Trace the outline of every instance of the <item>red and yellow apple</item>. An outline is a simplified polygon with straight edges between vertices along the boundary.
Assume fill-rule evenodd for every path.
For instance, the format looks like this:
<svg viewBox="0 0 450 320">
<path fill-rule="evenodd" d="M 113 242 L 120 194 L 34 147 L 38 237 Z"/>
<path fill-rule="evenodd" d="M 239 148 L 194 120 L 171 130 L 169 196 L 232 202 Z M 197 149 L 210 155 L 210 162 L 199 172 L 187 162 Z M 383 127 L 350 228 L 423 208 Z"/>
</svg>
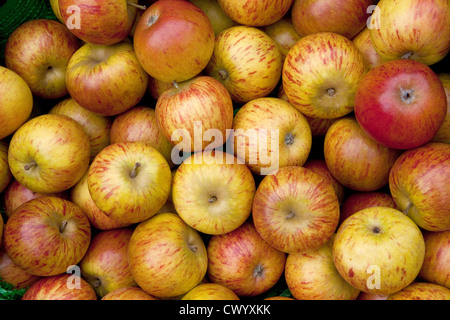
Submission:
<svg viewBox="0 0 450 320">
<path fill-rule="evenodd" d="M 35 282 L 41 278 L 40 276 L 33 275 L 25 271 L 12 261 L 8 255 L 3 245 L 0 248 L 0 278 L 4 282 L 11 284 L 14 288 L 19 289 L 24 289 L 28 288 Z"/>
<path fill-rule="evenodd" d="M 284 60 L 288 52 L 293 45 L 301 38 L 296 31 L 291 18 L 289 15 L 285 15 L 275 23 L 265 26 L 261 27 L 261 31 L 262 30 L 275 40 L 282 55 Z"/>
<path fill-rule="evenodd" d="M 450 300 L 450 289 L 433 283 L 423 282 L 414 282 L 405 288 L 388 296 L 387 300 L 437 300 L 446 301 Z"/>
<path fill-rule="evenodd" d="M 9 185 L 11 181 L 12 177 L 8 162 L 8 153 L 9 143 L 5 141 L 1 140 L 0 141 L 0 193 L 2 193 Z"/>
<path fill-rule="evenodd" d="M 432 141 L 441 142 L 447 143 L 450 144 L 450 73 L 439 73 L 438 76 L 442 83 L 446 94 L 447 102 L 447 110 L 446 115 L 444 121 L 435 135 L 432 139 Z"/>
<path fill-rule="evenodd" d="M 362 54 L 365 60 L 366 66 L 368 70 L 372 69 L 386 61 L 381 58 L 381 57 L 375 49 L 372 42 L 370 35 L 370 29 L 366 26 L 362 31 L 357 34 L 352 40 L 354 45 Z"/>
<path fill-rule="evenodd" d="M 241 300 L 232 290 L 225 286 L 217 283 L 201 283 L 192 289 L 187 293 L 183 296 L 181 300 Z"/>
<path fill-rule="evenodd" d="M 219 34 L 220 32 L 238 24 L 234 21 L 224 12 L 219 3 L 218 0 L 188 0 L 203 10 L 208 17 L 212 25 L 215 35 Z"/>
<path fill-rule="evenodd" d="M 419 278 L 425 281 L 440 285 L 450 289 L 450 230 L 440 232 L 424 231 L 423 234 L 425 242 L 425 256 L 423 264 L 419 274 Z"/>
<path fill-rule="evenodd" d="M 122 287 L 114 290 L 106 294 L 101 300 L 154 300 L 158 300 L 157 298 L 147 293 L 139 287 L 134 286 L 132 287 Z"/>
</svg>

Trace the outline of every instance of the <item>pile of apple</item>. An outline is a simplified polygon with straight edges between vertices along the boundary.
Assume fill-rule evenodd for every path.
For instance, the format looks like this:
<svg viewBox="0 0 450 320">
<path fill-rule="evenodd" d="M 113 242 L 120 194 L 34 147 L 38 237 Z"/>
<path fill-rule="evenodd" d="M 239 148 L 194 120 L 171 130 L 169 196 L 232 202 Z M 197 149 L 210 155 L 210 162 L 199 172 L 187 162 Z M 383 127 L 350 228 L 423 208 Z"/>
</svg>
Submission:
<svg viewBox="0 0 450 320">
<path fill-rule="evenodd" d="M 5 51 L 5 66 L 0 67 L 0 193 L 2 201 L 0 280 L 27 289 L 22 299 L 239 299 L 262 296 L 277 284 L 284 282 L 292 296 L 271 299 L 450 299 L 450 75 L 433 69 L 450 51 L 450 5 L 448 0 L 346 0 L 340 1 L 318 0 L 163 0 L 140 3 L 136 0 L 58 0 L 50 1 L 59 20 L 36 19 L 22 24 L 9 37 Z M 50 108 L 35 114 L 35 101 L 44 101 Z"/>
</svg>

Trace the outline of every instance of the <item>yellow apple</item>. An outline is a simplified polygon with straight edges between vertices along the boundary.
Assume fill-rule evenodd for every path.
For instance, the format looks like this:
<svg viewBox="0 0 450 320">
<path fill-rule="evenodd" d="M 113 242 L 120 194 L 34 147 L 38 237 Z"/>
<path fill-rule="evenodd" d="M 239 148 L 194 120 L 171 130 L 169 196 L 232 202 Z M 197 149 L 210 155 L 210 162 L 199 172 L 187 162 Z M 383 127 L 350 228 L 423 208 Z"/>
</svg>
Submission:
<svg viewBox="0 0 450 320">
<path fill-rule="evenodd" d="M 8 160 L 8 150 L 9 144 L 5 141 L 0 141 L 0 193 L 2 193 L 8 186 L 12 178 L 12 175 L 9 167 Z"/>
<path fill-rule="evenodd" d="M 370 29 L 366 26 L 362 31 L 357 34 L 352 40 L 354 45 L 362 54 L 365 60 L 366 65 L 369 70 L 379 65 L 384 62 L 385 62 L 374 48 L 370 35 Z"/>
<path fill-rule="evenodd" d="M 272 24 L 265 26 L 261 27 L 261 29 L 275 40 L 282 55 L 284 60 L 288 52 L 293 45 L 301 38 L 295 29 L 290 16 L 286 15 L 276 22 Z"/>
<path fill-rule="evenodd" d="M 181 300 L 240 300 L 240 298 L 230 289 L 223 285 L 216 283 L 203 283 L 196 286 L 183 296 Z"/>
<path fill-rule="evenodd" d="M 425 282 L 416 282 L 411 284 L 405 288 L 399 291 L 388 296 L 387 300 L 439 300 L 446 301 L 450 300 L 450 289 L 437 284 Z"/>
<path fill-rule="evenodd" d="M 208 17 L 211 23 L 213 28 L 216 35 L 224 30 L 236 25 L 238 24 L 234 21 L 224 12 L 219 3 L 218 0 L 188 0 L 192 3 L 196 5 L 203 10 Z"/>
<path fill-rule="evenodd" d="M 122 287 L 114 290 L 105 295 L 101 300 L 158 300 L 157 298 L 147 293 L 143 290 L 141 288 L 134 286 L 136 287 Z"/>
</svg>

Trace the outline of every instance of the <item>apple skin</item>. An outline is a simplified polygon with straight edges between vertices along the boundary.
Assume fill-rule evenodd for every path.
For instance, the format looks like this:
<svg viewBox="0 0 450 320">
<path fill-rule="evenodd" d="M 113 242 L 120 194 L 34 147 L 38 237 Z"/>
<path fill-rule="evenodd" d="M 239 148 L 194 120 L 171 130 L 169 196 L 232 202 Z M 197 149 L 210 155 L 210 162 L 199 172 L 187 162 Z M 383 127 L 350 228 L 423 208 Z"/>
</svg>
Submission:
<svg viewBox="0 0 450 320">
<path fill-rule="evenodd" d="M 0 139 L 0 193 L 2 193 L 9 185 L 12 179 L 12 175 L 10 169 L 9 170 L 8 157 L 8 153 L 9 143 L 6 141 L 1 141 Z"/>
<path fill-rule="evenodd" d="M 230 18 L 223 10 L 220 6 L 219 2 L 216 0 L 188 0 L 192 3 L 196 5 L 203 10 L 208 17 L 212 25 L 215 35 L 217 35 L 224 30 L 236 25 L 238 24 Z"/>
<path fill-rule="evenodd" d="M 286 258 L 286 254 L 274 248 L 266 243 L 260 236 L 251 222 L 247 221 L 238 228 L 230 232 L 220 235 L 213 235 L 210 239 L 207 246 L 208 262 L 208 270 L 207 274 L 211 282 L 220 284 L 230 289 L 240 297 L 249 297 L 256 296 L 265 292 L 276 284 L 284 272 Z"/>
<path fill-rule="evenodd" d="M 113 220 L 121 224 L 131 224 L 143 221 L 154 215 L 164 204 L 168 198 L 171 186 L 171 170 L 165 158 L 154 147 L 142 142 L 120 142 L 108 146 L 99 153 L 90 166 L 87 181 L 89 192 L 93 201 L 101 211 Z"/>
<path fill-rule="evenodd" d="M 339 202 L 331 182 L 319 174 L 300 166 L 288 166 L 279 169 L 276 174 L 266 176 L 259 184 L 255 194 L 252 210 L 252 216 L 255 227 L 263 240 L 276 249 L 287 253 L 302 252 L 318 248 L 328 241 L 334 233 L 339 221 Z"/>
<path fill-rule="evenodd" d="M 278 1 L 266 0 L 218 0 L 219 5 L 228 16 L 239 24 L 256 27 L 269 25 L 274 23 L 281 19 L 289 10 L 295 0 L 282 0 Z"/>
<path fill-rule="evenodd" d="M 155 108 L 157 122 L 160 129 L 167 140 L 179 150 L 190 152 L 195 152 L 207 149 L 214 149 L 223 145 L 228 138 L 233 122 L 233 102 L 229 93 L 224 85 L 219 81 L 212 77 L 206 76 L 197 76 L 189 80 L 176 84 L 171 88 L 163 92 L 158 99 Z M 215 137 L 213 142 L 205 138 L 205 134 L 208 130 L 212 130 L 220 132 L 221 137 Z M 178 130 L 186 130 L 189 135 L 189 139 L 183 137 L 177 138 L 177 134 Z M 201 141 L 199 141 L 195 131 L 199 131 Z M 197 125 L 195 122 L 200 122 L 200 128 L 196 129 Z"/>
<path fill-rule="evenodd" d="M 202 283 L 192 289 L 181 298 L 181 300 L 240 300 L 240 298 L 230 289 L 220 284 L 216 283 Z"/>
<path fill-rule="evenodd" d="M 450 289 L 433 283 L 423 282 L 416 282 L 411 284 L 405 288 L 397 292 L 390 295 L 386 300 L 441 300 L 446 301 L 450 300 Z"/>
<path fill-rule="evenodd" d="M 8 161 L 12 174 L 17 181 L 32 191 L 43 193 L 56 193 L 65 191 L 72 187 L 79 181 L 89 165 L 91 150 L 89 137 L 81 125 L 71 118 L 62 115 L 50 114 L 43 114 L 28 121 L 19 128 L 12 137 L 9 144 Z"/>
<path fill-rule="evenodd" d="M 83 45 L 74 53 L 69 62 L 66 73 L 66 83 L 70 96 L 76 100 L 81 106 L 97 114 L 105 116 L 114 116 L 126 111 L 139 103 L 147 91 L 148 79 L 148 75 L 139 63 L 131 43 L 125 41 L 111 45 L 97 45 L 88 43 Z"/>
<path fill-rule="evenodd" d="M 354 109 L 354 97 L 358 84 L 366 72 L 364 57 L 348 38 L 338 34 L 329 32 L 322 32 L 302 37 L 289 51 L 284 62 L 282 77 L 283 88 L 290 103 L 305 115 L 314 118 L 338 118 L 351 113 Z"/>
<path fill-rule="evenodd" d="M 200 232 L 211 235 L 224 234 L 237 228 L 245 222 L 251 213 L 253 199 L 256 187 L 254 177 L 246 165 L 229 153 L 219 151 L 199 152 L 193 154 L 180 165 L 175 173 L 172 186 L 172 196 L 174 207 L 181 218 L 190 226 Z"/>
<path fill-rule="evenodd" d="M 336 269 L 333 261 L 332 250 L 334 235 L 330 240 L 323 245 L 317 248 L 304 253 L 292 253 L 287 256 L 285 268 L 285 276 L 287 285 L 294 298 L 298 300 L 355 300 L 358 296 L 360 291 L 352 286 L 342 278 Z"/>
<path fill-rule="evenodd" d="M 366 26 L 366 22 L 369 17 L 367 10 L 369 6 L 374 4 L 378 1 L 370 0 L 345 0 L 341 1 L 315 0 L 295 0 L 291 10 L 291 15 L 295 28 L 299 35 L 303 37 L 307 35 L 322 32 L 331 32 L 343 35 L 347 38 L 351 39 Z"/>
<path fill-rule="evenodd" d="M 444 121 L 440 127 L 438 131 L 432 139 L 432 141 L 440 142 L 444 142 L 445 143 L 450 144 L 450 73 L 439 73 L 438 76 L 442 83 L 446 94 L 447 102 L 447 112 Z"/>
<path fill-rule="evenodd" d="M 291 18 L 289 15 L 284 15 L 281 19 L 274 23 L 266 26 L 261 27 L 261 31 L 262 30 L 274 39 L 277 44 L 280 51 L 284 60 L 288 52 L 293 45 L 301 38 L 296 31 Z"/>
<path fill-rule="evenodd" d="M 450 289 L 450 230 L 438 232 L 424 231 L 423 234 L 425 242 L 425 257 L 419 276 L 422 280 L 440 285 Z"/>
<path fill-rule="evenodd" d="M 75 36 L 87 43 L 102 45 L 112 45 L 120 42 L 128 36 L 134 24 L 136 18 L 137 12 L 135 7 L 128 5 L 128 3 L 138 4 L 138 0 L 103 0 L 99 1 L 83 0 L 59 0 L 59 7 L 61 18 Z M 71 6 L 75 6 L 78 10 L 79 26 L 70 26 L 78 21 L 72 21 L 75 16 L 73 10 L 70 10 Z"/>
<path fill-rule="evenodd" d="M 396 160 L 400 156 L 400 151 L 386 147 L 378 143 L 365 133 L 354 117 L 347 116 L 337 120 L 330 126 L 325 136 L 324 143 L 324 158 L 328 168 L 332 175 L 344 186 L 356 191 L 375 191 L 388 184 L 390 170 Z"/>
<path fill-rule="evenodd" d="M 199 284 L 206 274 L 208 263 L 206 248 L 202 238 L 198 232 L 190 227 L 175 213 L 160 213 L 137 225 L 129 241 L 128 258 L 130 270 L 138 286 L 151 295 L 162 298 L 175 297 L 186 293 Z"/>
<path fill-rule="evenodd" d="M 208 16 L 197 6 L 187 1 L 158 1 L 149 6 L 139 20 L 134 33 L 134 48 L 139 62 L 149 75 L 154 78 L 169 83 L 173 81 L 181 82 L 189 79 L 199 74 L 205 67 L 210 59 L 214 49 L 214 31 Z"/>
<path fill-rule="evenodd" d="M 283 57 L 275 41 L 267 34 L 258 28 L 246 26 L 238 25 L 225 30 L 218 35 L 215 40 L 214 52 L 209 62 L 204 71 L 206 75 L 211 76 L 222 82 L 229 92 L 234 102 L 241 103 L 245 103 L 251 100 L 267 96 L 275 89 L 279 82 L 283 65 Z"/>
<path fill-rule="evenodd" d="M 21 289 L 28 288 L 34 283 L 42 277 L 33 275 L 25 271 L 14 263 L 10 258 L 7 253 L 3 245 L 0 248 L 0 278 L 5 282 L 10 284 L 14 286 L 14 288 Z"/>
<path fill-rule="evenodd" d="M 428 0 L 424 1 L 406 0 L 395 1 L 385 0 L 380 0 L 377 5 L 379 13 L 378 17 L 380 24 L 380 28 L 372 28 L 370 31 L 372 41 L 376 50 L 383 59 L 392 60 L 403 58 L 407 58 L 415 60 L 427 65 L 431 65 L 441 60 L 446 56 L 450 49 L 450 15 L 448 14 L 450 6 L 447 0 Z"/>
<path fill-rule="evenodd" d="M 333 258 L 336 268 L 341 275 L 349 284 L 363 292 L 375 294 L 391 294 L 401 290 L 413 282 L 416 278 L 421 268 L 425 253 L 425 244 L 421 231 L 415 223 L 401 212 L 395 209 L 387 207 L 371 207 L 362 210 L 348 217 L 338 228 L 333 245 Z"/>
<path fill-rule="evenodd" d="M 108 293 L 100 299 L 103 300 L 158 300 L 157 298 L 147 293 L 143 290 L 140 288 L 135 286 L 133 287 L 124 287 L 118 288 Z"/>
<path fill-rule="evenodd" d="M 28 273 L 39 276 L 51 276 L 66 272 L 68 267 L 77 264 L 82 259 L 88 248 L 91 238 L 91 229 L 88 218 L 80 208 L 70 201 L 56 197 L 43 197 L 30 200 L 15 210 L 6 223 L 4 238 L 5 248 L 11 260 Z"/>
<path fill-rule="evenodd" d="M 16 72 L 26 81 L 34 95 L 46 99 L 53 99 L 60 98 L 68 93 L 65 81 L 65 75 L 67 66 L 71 57 L 80 46 L 79 40 L 69 31 L 65 25 L 57 21 L 48 19 L 34 19 L 24 23 L 14 30 L 9 37 L 5 47 L 5 63 L 6 67 Z"/>
<path fill-rule="evenodd" d="M 450 229 L 450 216 L 448 213 L 448 205 L 450 202 L 450 186 L 448 182 L 450 178 L 450 145 L 438 142 L 431 142 L 417 148 L 407 150 L 401 154 L 392 167 L 389 176 L 389 186 L 391 194 L 399 209 L 409 216 L 418 226 L 425 230 L 432 231 L 444 231 Z"/>
<path fill-rule="evenodd" d="M 360 292 L 359 296 L 358 296 L 357 300 L 388 300 L 386 299 L 390 296 L 386 294 L 373 294 L 364 292 Z"/>
<path fill-rule="evenodd" d="M 366 27 L 356 35 L 352 40 L 353 43 L 358 49 L 362 54 L 364 56 L 367 68 L 369 70 L 387 61 L 381 58 L 381 57 L 375 49 L 372 42 L 370 35 L 370 28 Z"/>
<path fill-rule="evenodd" d="M 79 264 L 82 276 L 94 289 L 98 297 L 101 298 L 113 290 L 123 287 L 137 286 L 131 274 L 128 264 L 128 244 L 134 229 L 130 228 L 117 228 L 113 230 L 102 231 L 95 234 L 92 238 L 88 249 Z"/>
<path fill-rule="evenodd" d="M 33 95 L 28 85 L 22 77 L 15 72 L 0 65 L 0 140 L 14 133 L 20 126 L 26 122 L 32 113 L 33 105 Z"/>
<path fill-rule="evenodd" d="M 363 129 L 376 141 L 390 148 L 401 149 L 409 149 L 417 147 L 430 141 L 438 131 L 445 118 L 447 110 L 446 95 L 441 81 L 431 68 L 417 61 L 404 59 L 399 59 L 384 63 L 370 70 L 364 77 L 358 85 L 355 96 L 355 117 Z"/>
<path fill-rule="evenodd" d="M 312 136 L 310 127 L 305 117 L 295 108 L 288 102 L 278 98 L 270 97 L 264 97 L 251 100 L 242 106 L 236 114 L 233 120 L 233 132 L 231 138 L 233 142 L 235 155 L 248 165 L 253 173 L 261 175 L 269 174 L 275 172 L 281 167 L 293 165 L 303 166 L 309 156 L 312 145 Z M 271 135 L 276 132 L 279 137 Z M 278 144 L 277 146 L 271 146 L 274 142 Z"/>
<path fill-rule="evenodd" d="M 22 300 L 97 300 L 96 294 L 93 288 L 82 278 L 78 278 L 80 288 L 70 288 L 67 283 L 73 280 L 74 275 L 62 273 L 54 276 L 43 277 L 33 284 L 25 293 L 22 298 Z"/>
<path fill-rule="evenodd" d="M 50 0 L 50 4 L 53 12 L 57 18 L 61 23 L 65 23 L 64 22 L 62 19 L 59 7 L 59 0 Z"/>
</svg>

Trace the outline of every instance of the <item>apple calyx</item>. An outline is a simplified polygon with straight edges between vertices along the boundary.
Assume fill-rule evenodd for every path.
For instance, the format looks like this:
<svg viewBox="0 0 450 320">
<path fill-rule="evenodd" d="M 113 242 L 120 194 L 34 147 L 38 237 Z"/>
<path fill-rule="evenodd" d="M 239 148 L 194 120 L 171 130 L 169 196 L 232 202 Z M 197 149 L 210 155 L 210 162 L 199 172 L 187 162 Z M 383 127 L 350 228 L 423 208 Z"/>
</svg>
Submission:
<svg viewBox="0 0 450 320">
<path fill-rule="evenodd" d="M 60 233 L 63 233 L 67 226 L 68 222 L 69 221 L 66 220 L 62 221 L 62 222 L 59 229 Z"/>
<path fill-rule="evenodd" d="M 37 163 L 34 161 L 33 161 L 30 163 L 25 165 L 24 167 L 25 171 L 28 171 L 33 168 L 37 166 Z"/>
<path fill-rule="evenodd" d="M 372 229 L 372 232 L 376 234 L 380 233 L 381 231 L 379 227 L 378 226 L 374 226 Z"/>
<path fill-rule="evenodd" d="M 287 133 L 285 136 L 285 137 L 284 141 L 286 145 L 292 145 L 294 142 L 295 135 L 294 135 L 291 133 Z"/>
<path fill-rule="evenodd" d="M 147 21 L 147 25 L 150 26 L 154 24 L 158 19 L 158 16 L 154 14 L 150 15 L 150 16 Z"/>
<path fill-rule="evenodd" d="M 133 3 L 127 2 L 127 5 L 137 8 L 141 10 L 145 10 L 144 11 L 148 8 L 144 5 L 141 5 Z"/>
<path fill-rule="evenodd" d="M 335 95 L 336 91 L 334 88 L 328 88 L 326 91 L 326 92 L 330 97 Z"/>
<path fill-rule="evenodd" d="M 400 95 L 401 101 L 407 104 L 410 104 L 414 102 L 415 100 L 414 90 L 412 89 L 404 89 L 404 88 L 400 86 Z"/>
<path fill-rule="evenodd" d="M 138 173 L 138 169 L 141 167 L 141 163 L 140 162 L 136 162 L 131 172 L 130 171 L 130 176 L 131 178 L 135 178 L 136 177 Z"/>
<path fill-rule="evenodd" d="M 409 59 L 414 53 L 415 52 L 411 52 L 411 51 L 406 53 L 400 58 L 405 59 Z"/>
<path fill-rule="evenodd" d="M 259 263 L 254 269 L 253 274 L 254 277 L 257 278 L 262 276 L 264 271 L 263 265 L 262 267 Z"/>
<path fill-rule="evenodd" d="M 286 221 L 287 220 L 291 219 L 295 217 L 295 212 L 291 210 L 286 217 Z"/>
<path fill-rule="evenodd" d="M 217 201 L 217 197 L 215 196 L 211 196 L 209 200 L 208 201 L 210 204 L 215 203 Z"/>
<path fill-rule="evenodd" d="M 219 71 L 218 69 L 218 74 L 220 79 L 223 81 L 227 79 L 228 77 L 228 72 L 226 70 L 222 69 L 220 69 Z"/>
</svg>

